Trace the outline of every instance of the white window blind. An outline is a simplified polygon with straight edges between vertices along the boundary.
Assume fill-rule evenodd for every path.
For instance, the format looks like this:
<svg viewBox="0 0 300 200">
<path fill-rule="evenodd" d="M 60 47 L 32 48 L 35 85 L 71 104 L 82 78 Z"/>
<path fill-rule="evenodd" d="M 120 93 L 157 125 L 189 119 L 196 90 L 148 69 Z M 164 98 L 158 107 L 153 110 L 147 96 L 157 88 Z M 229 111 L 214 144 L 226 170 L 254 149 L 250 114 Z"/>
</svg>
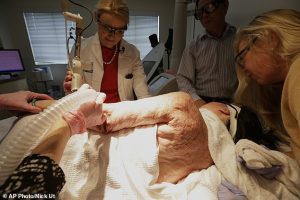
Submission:
<svg viewBox="0 0 300 200">
<path fill-rule="evenodd" d="M 124 39 L 133 44 L 139 49 L 141 59 L 143 59 L 149 52 L 152 49 L 150 41 L 148 37 L 153 34 L 156 34 L 159 41 L 159 17 L 157 16 L 130 16 L 130 20 L 128 28 L 124 35 Z"/>
<path fill-rule="evenodd" d="M 67 64 L 66 32 L 64 16 L 60 13 L 24 13 L 24 17 L 30 42 L 31 47 L 34 59 L 36 65 L 51 64 Z M 152 49 L 150 41 L 148 37 L 152 34 L 157 34 L 159 39 L 159 16 L 130 16 L 130 22 L 127 30 L 124 35 L 124 39 L 133 44 L 139 49 L 141 58 L 142 60 L 148 53 Z M 73 22 L 67 21 L 67 29 L 68 37 L 71 27 L 75 28 L 75 24 Z M 69 49 L 71 49 L 74 43 L 74 40 L 70 40 Z M 72 31 L 74 38 L 75 36 L 74 30 Z"/>
<path fill-rule="evenodd" d="M 24 13 L 24 17 L 26 25 L 31 47 L 34 59 L 36 65 L 51 64 L 66 64 L 67 62 L 66 34 L 65 19 L 62 13 Z M 67 21 L 67 29 L 68 33 L 74 23 Z M 70 40 L 69 47 L 70 48 L 74 45 L 74 40 Z M 76 36 L 73 34 L 74 38 Z"/>
</svg>

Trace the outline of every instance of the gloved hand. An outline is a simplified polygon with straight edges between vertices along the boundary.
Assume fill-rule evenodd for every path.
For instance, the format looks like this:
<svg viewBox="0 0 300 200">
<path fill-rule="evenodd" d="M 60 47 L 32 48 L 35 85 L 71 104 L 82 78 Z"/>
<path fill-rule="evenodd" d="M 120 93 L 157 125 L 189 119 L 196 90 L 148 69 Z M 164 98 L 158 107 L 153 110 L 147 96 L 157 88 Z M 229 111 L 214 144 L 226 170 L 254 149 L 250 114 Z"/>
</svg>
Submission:
<svg viewBox="0 0 300 200">
<path fill-rule="evenodd" d="M 218 199 L 221 200 L 245 200 L 247 199 L 246 195 L 235 186 L 229 182 L 228 181 L 224 181 L 222 180 L 220 185 L 218 189 Z"/>
<path fill-rule="evenodd" d="M 105 98 L 106 97 L 104 93 L 99 93 L 99 94 L 96 100 L 91 102 L 83 103 L 78 109 L 68 112 L 63 115 L 63 117 L 68 124 L 71 130 L 71 135 L 72 135 L 85 132 L 87 128 L 93 127 L 99 125 L 101 125 L 106 120 L 106 116 L 103 114 L 102 109 L 102 103 L 104 102 Z"/>
</svg>

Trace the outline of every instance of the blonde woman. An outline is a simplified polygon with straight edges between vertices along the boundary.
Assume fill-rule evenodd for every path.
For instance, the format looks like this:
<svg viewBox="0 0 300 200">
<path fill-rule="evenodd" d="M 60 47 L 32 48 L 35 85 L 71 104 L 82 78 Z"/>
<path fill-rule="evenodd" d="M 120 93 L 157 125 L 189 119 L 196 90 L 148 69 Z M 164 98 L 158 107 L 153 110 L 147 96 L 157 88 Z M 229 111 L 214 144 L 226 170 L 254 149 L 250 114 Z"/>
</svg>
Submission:
<svg viewBox="0 0 300 200">
<path fill-rule="evenodd" d="M 292 150 L 292 156 L 300 163 L 300 69 L 300 12 L 288 9 L 280 9 L 267 12 L 255 18 L 249 25 L 238 32 L 237 39 L 237 54 L 235 59 L 239 67 L 238 70 L 240 84 L 236 96 L 236 100 L 257 110 L 265 119 L 270 127 L 278 132 L 282 138 L 289 142 Z"/>
<path fill-rule="evenodd" d="M 123 39 L 124 33 L 127 29 L 129 22 L 129 10 L 127 4 L 122 0 L 100 0 L 96 6 L 95 18 L 98 28 L 98 32 L 94 35 L 86 39 L 82 40 L 80 55 L 80 58 L 83 63 L 91 63 L 83 66 L 83 71 L 84 81 L 97 91 L 105 93 L 107 97 L 105 101 L 107 103 L 112 103 L 127 100 L 133 100 L 135 94 L 138 100 L 150 96 L 147 85 L 143 67 L 138 49 L 134 45 L 130 44 Z M 64 82 L 64 89 L 66 93 L 70 92 L 72 75 L 68 72 Z"/>
</svg>

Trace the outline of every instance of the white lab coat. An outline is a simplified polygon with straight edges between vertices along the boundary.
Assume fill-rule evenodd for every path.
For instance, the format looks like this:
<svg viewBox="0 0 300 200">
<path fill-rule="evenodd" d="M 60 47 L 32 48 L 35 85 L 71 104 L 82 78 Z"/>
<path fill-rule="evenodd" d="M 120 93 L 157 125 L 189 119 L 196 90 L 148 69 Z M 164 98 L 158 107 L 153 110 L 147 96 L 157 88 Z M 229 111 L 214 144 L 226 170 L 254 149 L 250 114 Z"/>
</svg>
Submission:
<svg viewBox="0 0 300 200">
<path fill-rule="evenodd" d="M 118 88 L 119 96 L 121 101 L 128 100 L 134 100 L 134 92 L 138 100 L 139 99 L 151 96 L 150 95 L 146 81 L 146 78 L 138 49 L 134 45 L 130 44 L 124 40 L 121 40 L 120 50 L 118 60 Z M 101 85 L 102 80 L 104 72 L 103 67 L 103 61 L 101 49 L 98 34 L 97 32 L 96 34 L 86 39 L 82 39 L 80 55 L 80 59 L 82 63 L 83 67 L 83 73 L 84 81 L 97 91 L 100 91 Z"/>
</svg>

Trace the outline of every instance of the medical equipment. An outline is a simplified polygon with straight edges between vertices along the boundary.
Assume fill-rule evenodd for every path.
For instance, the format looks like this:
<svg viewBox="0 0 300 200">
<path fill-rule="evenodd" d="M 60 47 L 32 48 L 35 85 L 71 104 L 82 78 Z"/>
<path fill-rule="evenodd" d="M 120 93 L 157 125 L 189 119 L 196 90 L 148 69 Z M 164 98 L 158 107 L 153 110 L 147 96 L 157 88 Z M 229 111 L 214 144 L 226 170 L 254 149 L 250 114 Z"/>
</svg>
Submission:
<svg viewBox="0 0 300 200">
<path fill-rule="evenodd" d="M 165 47 L 163 43 L 159 43 L 148 53 L 142 61 L 144 68 L 144 69 L 146 76 L 146 80 L 148 84 L 151 80 L 156 74 L 162 60 L 164 54 L 165 48 Z"/>
<path fill-rule="evenodd" d="M 43 83 L 44 87 L 44 92 L 47 93 L 49 92 L 47 82 L 52 81 L 53 81 L 53 77 L 51 69 L 49 66 L 45 66 L 43 67 L 38 67 L 34 68 L 32 72 L 33 72 L 33 79 L 36 84 L 41 83 Z"/>
<path fill-rule="evenodd" d="M 22 72 L 26 70 L 25 69 L 20 51 L 19 49 L 0 49 L 0 75 L 5 74 L 9 74 L 10 76 L 10 77 L 14 75 L 14 73 Z"/>
<path fill-rule="evenodd" d="M 6 178 L 11 174 L 18 165 L 22 158 L 32 150 L 40 141 L 42 137 L 47 131 L 53 125 L 57 119 L 62 117 L 63 113 L 77 108 L 83 103 L 95 100 L 97 100 L 98 94 L 96 91 L 89 89 L 80 90 L 65 97 L 54 103 L 42 112 L 37 115 L 23 128 L 18 132 L 14 132 L 14 128 L 10 132 L 10 134 L 1 141 L 0 150 L 0 186 Z"/>
<path fill-rule="evenodd" d="M 72 74 L 71 91 L 73 92 L 78 90 L 83 83 L 82 68 L 82 64 L 80 58 L 81 38 L 83 32 L 89 27 L 93 20 L 92 14 L 90 10 L 87 8 L 70 0 L 62 0 L 62 4 L 63 14 L 65 18 L 65 20 L 69 20 L 75 22 L 76 24 L 76 28 L 75 35 L 76 33 L 75 44 L 75 53 L 73 58 L 70 64 L 70 60 L 69 62 L 69 69 L 71 70 Z M 89 24 L 85 27 L 83 27 L 83 19 L 79 14 L 77 15 L 66 11 L 68 8 L 68 2 L 72 2 L 71 3 L 84 8 L 89 12 L 91 16 L 91 20 Z"/>
<path fill-rule="evenodd" d="M 164 94 L 171 92 L 175 92 L 178 91 L 178 87 L 176 79 L 176 77 L 170 74 L 164 73 L 162 73 L 157 76 L 153 78 L 153 79 L 149 84 L 149 91 L 153 97 L 154 96 Z"/>
</svg>

